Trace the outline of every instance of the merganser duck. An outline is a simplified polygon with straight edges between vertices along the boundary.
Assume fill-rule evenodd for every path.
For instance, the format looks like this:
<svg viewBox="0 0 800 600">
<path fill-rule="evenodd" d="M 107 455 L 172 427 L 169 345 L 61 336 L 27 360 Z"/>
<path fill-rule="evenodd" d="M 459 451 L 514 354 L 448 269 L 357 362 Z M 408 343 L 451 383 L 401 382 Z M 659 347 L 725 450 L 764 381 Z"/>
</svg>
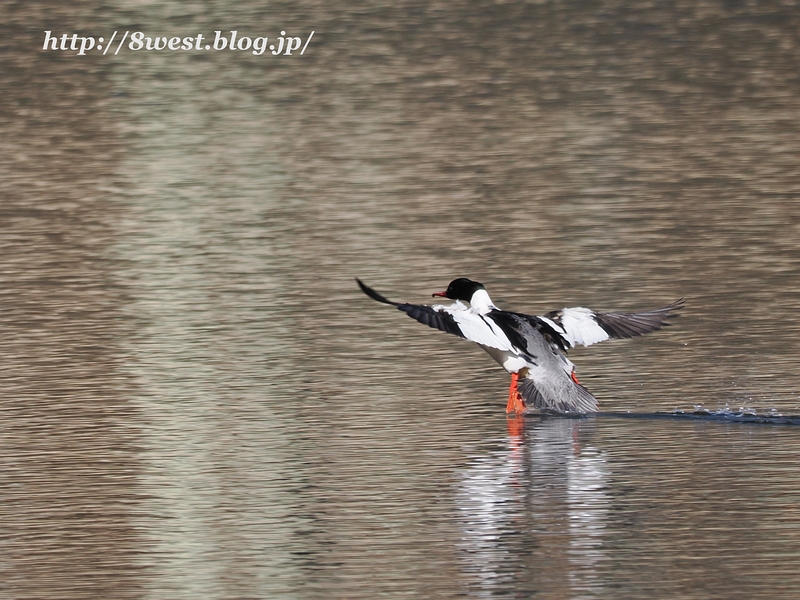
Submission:
<svg viewBox="0 0 800 600">
<path fill-rule="evenodd" d="M 365 294 L 376 301 L 394 306 L 419 322 L 476 343 L 512 375 L 506 412 L 522 414 L 530 404 L 539 411 L 561 413 L 597 413 L 597 399 L 577 380 L 573 363 L 564 354 L 577 345 L 588 346 L 608 339 L 629 338 L 652 332 L 669 325 L 665 320 L 673 316 L 672 312 L 683 307 L 684 301 L 680 299 L 663 308 L 636 313 L 598 312 L 579 307 L 564 309 L 537 316 L 501 310 L 495 306 L 483 285 L 464 277 L 451 281 L 445 292 L 432 293 L 432 297 L 445 297 L 456 301 L 451 305 L 417 305 L 390 301 L 356 278 L 357 283 Z"/>
</svg>

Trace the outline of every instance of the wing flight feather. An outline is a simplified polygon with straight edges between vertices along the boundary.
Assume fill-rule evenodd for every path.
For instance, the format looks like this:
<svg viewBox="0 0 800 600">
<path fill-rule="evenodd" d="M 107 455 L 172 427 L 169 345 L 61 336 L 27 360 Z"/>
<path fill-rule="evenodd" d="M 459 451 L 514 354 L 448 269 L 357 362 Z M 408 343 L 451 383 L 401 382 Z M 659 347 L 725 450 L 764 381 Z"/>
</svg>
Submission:
<svg viewBox="0 0 800 600">
<path fill-rule="evenodd" d="M 569 343 L 571 347 L 578 345 L 588 346 L 605 340 L 636 337 L 658 330 L 669 325 L 667 319 L 675 316 L 672 312 L 681 309 L 684 305 L 684 300 L 680 299 L 663 308 L 635 313 L 621 313 L 617 312 L 599 313 L 582 307 L 568 308 L 548 313 L 543 317 L 550 320 L 563 330 L 563 336 Z"/>
</svg>

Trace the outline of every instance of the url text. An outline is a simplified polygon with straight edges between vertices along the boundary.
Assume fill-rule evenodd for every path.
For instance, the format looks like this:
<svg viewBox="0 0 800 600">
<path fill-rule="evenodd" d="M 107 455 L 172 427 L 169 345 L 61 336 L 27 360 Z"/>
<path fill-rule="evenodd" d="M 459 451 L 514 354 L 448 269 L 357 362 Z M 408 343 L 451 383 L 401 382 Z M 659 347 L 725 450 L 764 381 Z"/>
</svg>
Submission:
<svg viewBox="0 0 800 600">
<path fill-rule="evenodd" d="M 127 49 L 131 51 L 221 51 L 226 49 L 236 51 L 251 51 L 253 55 L 261 56 L 269 49 L 272 55 L 290 56 L 299 49 L 302 56 L 314 34 L 313 30 L 304 41 L 300 36 L 287 36 L 285 31 L 281 31 L 273 43 L 269 43 L 269 36 L 257 37 L 238 36 L 238 31 L 233 30 L 223 36 L 221 31 L 215 31 L 213 44 L 203 42 L 212 39 L 201 34 L 191 37 L 150 37 L 141 32 L 132 32 L 126 31 L 120 37 L 113 54 L 117 56 L 127 40 Z M 104 37 L 82 36 L 71 34 L 53 35 L 50 30 L 45 30 L 43 51 L 73 51 L 80 57 L 93 50 L 101 52 L 104 56 L 114 45 L 119 31 L 114 31 L 107 44 Z"/>
</svg>

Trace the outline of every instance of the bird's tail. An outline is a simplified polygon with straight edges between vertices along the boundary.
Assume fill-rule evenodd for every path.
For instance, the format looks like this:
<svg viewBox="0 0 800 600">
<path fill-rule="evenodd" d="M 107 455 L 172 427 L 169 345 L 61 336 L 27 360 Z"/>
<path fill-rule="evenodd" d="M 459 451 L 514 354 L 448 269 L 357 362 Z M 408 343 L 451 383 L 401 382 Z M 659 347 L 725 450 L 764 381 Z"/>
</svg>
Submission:
<svg viewBox="0 0 800 600">
<path fill-rule="evenodd" d="M 556 385 L 549 385 L 537 384 L 532 378 L 524 377 L 519 380 L 518 388 L 528 406 L 540 410 L 561 413 L 592 413 L 597 412 L 598 408 L 597 400 L 587 388 L 569 379 L 565 378 Z"/>
</svg>

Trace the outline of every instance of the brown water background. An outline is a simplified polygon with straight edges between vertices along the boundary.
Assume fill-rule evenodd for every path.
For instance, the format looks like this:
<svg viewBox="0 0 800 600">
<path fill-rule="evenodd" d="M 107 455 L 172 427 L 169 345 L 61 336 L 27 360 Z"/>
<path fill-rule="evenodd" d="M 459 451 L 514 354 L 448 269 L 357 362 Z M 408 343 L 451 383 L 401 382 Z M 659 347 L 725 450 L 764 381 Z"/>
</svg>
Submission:
<svg viewBox="0 0 800 600">
<path fill-rule="evenodd" d="M 766 416 L 799 414 L 800 286 L 800 9 L 795 2 L 301 2 L 3 2 L 0 34 L 0 599 L 673 598 L 796 598 L 800 593 L 800 427 L 725 422 L 602 417 L 580 420 L 530 418 L 510 427 L 503 412 L 508 376 L 477 348 L 422 326 L 360 294 L 352 278 L 359 277 L 394 299 L 421 302 L 462 274 L 484 283 L 499 306 L 535 314 L 569 305 L 618 310 L 653 308 L 685 296 L 686 308 L 673 327 L 654 335 L 573 352 L 579 375 L 608 412 L 749 411 Z M 245 52 L 43 52 L 44 31 L 109 37 L 114 29 L 177 36 L 314 34 L 303 56 L 255 56 Z"/>
</svg>

